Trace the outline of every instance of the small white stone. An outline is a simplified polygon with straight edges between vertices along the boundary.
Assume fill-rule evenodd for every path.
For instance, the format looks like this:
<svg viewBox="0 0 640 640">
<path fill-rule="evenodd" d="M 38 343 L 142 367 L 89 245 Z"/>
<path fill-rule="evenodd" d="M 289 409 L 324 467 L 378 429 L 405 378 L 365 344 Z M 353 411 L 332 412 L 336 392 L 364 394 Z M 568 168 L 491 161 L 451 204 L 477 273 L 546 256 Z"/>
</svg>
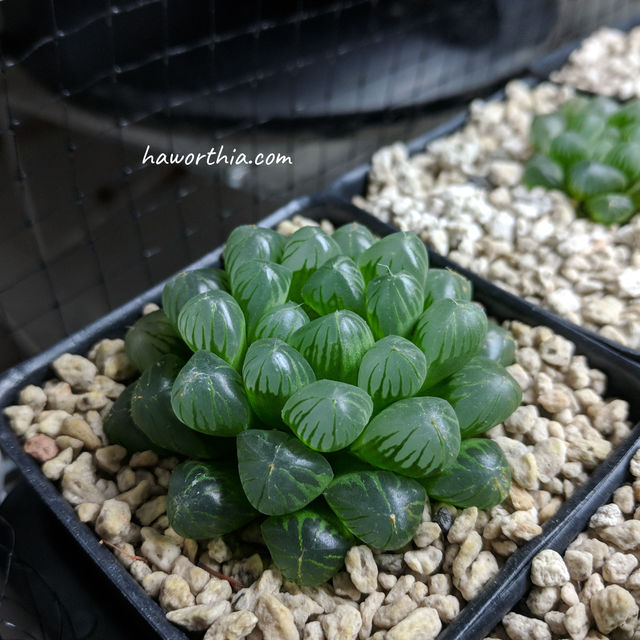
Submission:
<svg viewBox="0 0 640 640">
<path fill-rule="evenodd" d="M 543 587 L 552 586 L 560 587 L 570 580 L 569 572 L 561 556 L 555 551 L 547 549 L 537 554 L 532 561 L 531 572 L 531 580 L 535 585 Z"/>
</svg>

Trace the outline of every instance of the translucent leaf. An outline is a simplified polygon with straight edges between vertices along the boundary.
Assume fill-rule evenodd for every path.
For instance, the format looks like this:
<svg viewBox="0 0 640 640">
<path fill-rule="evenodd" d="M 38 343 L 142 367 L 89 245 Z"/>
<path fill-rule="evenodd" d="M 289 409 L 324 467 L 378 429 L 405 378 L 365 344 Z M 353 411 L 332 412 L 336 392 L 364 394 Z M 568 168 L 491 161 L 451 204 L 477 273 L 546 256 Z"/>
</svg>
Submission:
<svg viewBox="0 0 640 640">
<path fill-rule="evenodd" d="M 302 586 L 315 586 L 327 582 L 343 566 L 346 553 L 354 543 L 353 538 L 327 509 L 323 509 L 315 504 L 292 514 L 280 516 L 271 516 L 261 524 L 262 536 L 272 558 L 284 577 Z"/>
<path fill-rule="evenodd" d="M 342 253 L 356 261 L 363 252 L 376 242 L 376 238 L 368 228 L 356 222 L 352 222 L 337 228 L 332 236 L 335 242 L 340 246 Z"/>
<path fill-rule="evenodd" d="M 509 366 L 515 362 L 515 341 L 510 332 L 496 324 L 495 322 L 489 320 L 487 334 L 483 348 L 480 354 L 504 366 Z"/>
<path fill-rule="evenodd" d="M 417 481 L 382 470 L 348 472 L 335 478 L 325 493 L 325 497 L 330 507 L 352 534 L 368 545 L 377 549 L 388 550 L 400 549 L 411 541 L 421 521 L 426 499 L 425 490 Z"/>
<path fill-rule="evenodd" d="M 377 342 L 364 356 L 360 365 L 358 376 L 358 386 L 367 392 L 373 401 L 376 412 L 395 401 L 412 396 L 419 392 L 424 382 L 427 369 L 426 358 L 419 348 L 408 340 L 398 336 L 388 336 Z"/>
<path fill-rule="evenodd" d="M 224 262 L 225 270 L 230 274 L 234 271 L 235 266 L 250 260 L 261 260 L 279 263 L 285 242 L 285 238 L 272 229 L 250 225 L 240 225 L 234 229 L 228 237 L 224 253 Z"/>
<path fill-rule="evenodd" d="M 168 354 L 173 354 L 185 360 L 190 357 L 190 350 L 163 311 L 159 310 L 146 315 L 142 316 L 130 327 L 125 336 L 125 349 L 127 356 L 131 362 L 139 371 L 143 371 L 153 364 L 162 356 Z"/>
<path fill-rule="evenodd" d="M 164 286 L 162 296 L 162 307 L 172 324 L 176 325 L 179 313 L 186 302 L 197 295 L 206 291 L 218 289 L 228 292 L 228 281 L 227 274 L 220 269 L 212 268 L 204 268 L 181 272 L 170 279 Z"/>
<path fill-rule="evenodd" d="M 178 329 L 185 342 L 190 346 L 193 351 L 206 350 L 213 352 L 238 370 L 242 361 L 246 347 L 246 335 L 244 314 L 236 301 L 230 294 L 220 291 L 210 291 L 198 295 L 187 302 L 180 313 L 178 320 Z"/>
<path fill-rule="evenodd" d="M 565 131 L 567 124 L 565 115 L 561 112 L 546 114 L 541 114 L 534 116 L 531 127 L 530 137 L 533 148 L 543 153 L 548 153 L 552 140 Z"/>
<path fill-rule="evenodd" d="M 247 350 L 242 372 L 246 390 L 251 406 L 256 414 L 264 424 L 275 428 L 284 426 L 281 416 L 281 412 L 287 400 L 297 391 L 315 381 L 315 375 L 309 364 L 299 352 L 278 338 L 257 339 Z"/>
<path fill-rule="evenodd" d="M 265 312 L 261 317 L 256 326 L 254 333 L 254 339 L 267 338 L 278 338 L 287 342 L 295 331 L 305 325 L 309 323 L 309 317 L 300 304 L 292 302 L 288 302 L 273 308 Z"/>
<path fill-rule="evenodd" d="M 547 189 L 562 189 L 564 181 L 564 172 L 561 166 L 546 156 L 541 154 L 535 154 L 525 165 L 522 180 L 523 184 L 530 188 L 541 186 Z"/>
<path fill-rule="evenodd" d="M 424 287 L 427 279 L 429 262 L 426 248 L 424 244 L 416 234 L 408 232 L 397 232 L 384 237 L 360 255 L 358 265 L 367 283 L 376 277 L 390 273 L 407 273 L 415 278 Z"/>
<path fill-rule="evenodd" d="M 415 397 L 395 402 L 376 415 L 351 447 L 351 451 L 360 458 L 375 466 L 412 477 L 421 477 L 432 474 L 454 463 L 460 449 L 460 430 L 456 414 L 451 406 L 444 399 L 433 397 Z"/>
<path fill-rule="evenodd" d="M 590 99 L 585 96 L 579 95 L 575 95 L 564 103 L 561 107 L 560 111 L 566 116 L 568 124 L 572 122 L 590 106 Z"/>
<path fill-rule="evenodd" d="M 609 193 L 595 196 L 588 199 L 585 203 L 585 208 L 591 219 L 602 224 L 608 225 L 613 224 L 624 224 L 635 214 L 637 209 L 629 195 L 618 193 Z"/>
<path fill-rule="evenodd" d="M 263 514 L 272 515 L 282 515 L 296 511 L 306 506 L 318 497 L 326 488 L 333 477 L 331 466 L 322 455 L 310 450 L 294 436 L 278 431 L 252 430 L 240 434 L 237 439 L 238 469 L 244 491 L 252 506 Z"/>
<path fill-rule="evenodd" d="M 367 320 L 375 338 L 379 339 L 389 335 L 396 335 L 405 337 L 410 334 L 418 317 L 423 309 L 424 290 L 422 285 L 411 275 L 404 273 L 389 273 L 373 279 L 367 285 L 365 295 Z"/>
<path fill-rule="evenodd" d="M 213 464 L 205 462 L 187 461 L 177 466 L 172 472 L 167 495 L 167 514 L 171 526 L 179 536 L 196 540 L 206 540 L 230 533 L 243 526 L 255 518 L 258 514 L 249 503 L 242 489 L 234 462 L 217 462 Z"/>
<path fill-rule="evenodd" d="M 505 500 L 508 495 L 511 482 L 511 474 L 509 465 L 499 446 L 494 441 L 484 438 L 472 438 L 462 441 L 460 453 L 453 466 L 432 477 L 421 480 L 430 498 L 462 508 L 476 507 L 480 509 L 489 509 Z"/>
<path fill-rule="evenodd" d="M 592 98 L 586 108 L 586 111 L 597 114 L 602 117 L 608 119 L 619 110 L 620 104 L 613 99 L 608 97 L 599 95 Z"/>
<path fill-rule="evenodd" d="M 199 458 L 221 458 L 227 456 L 233 450 L 232 442 L 198 433 L 186 426 L 176 417 L 171 405 L 171 394 L 174 381 L 183 366 L 183 361 L 172 355 L 166 355 L 145 371 L 135 384 L 131 399 L 131 415 L 137 427 L 158 447 L 190 457 Z"/>
<path fill-rule="evenodd" d="M 589 144 L 604 132 L 606 125 L 606 118 L 591 110 L 587 109 L 571 121 L 571 129 L 579 134 Z"/>
<path fill-rule="evenodd" d="M 130 454 L 154 449 L 159 455 L 166 455 L 168 451 L 159 447 L 149 439 L 143 431 L 137 427 L 131 416 L 131 400 L 135 387 L 135 382 L 126 388 L 115 401 L 104 421 L 103 429 L 109 444 L 118 444 L 125 447 Z"/>
<path fill-rule="evenodd" d="M 276 263 L 259 260 L 249 260 L 241 264 L 237 264 L 230 278 L 231 290 L 233 296 L 240 306 L 244 313 L 249 337 L 253 337 L 253 333 L 258 322 L 264 313 L 287 302 L 292 275 L 290 270 Z"/>
<path fill-rule="evenodd" d="M 351 258 L 344 256 L 339 256 L 329 260 L 309 277 L 302 290 L 302 297 L 305 303 L 321 316 L 342 309 L 348 309 L 361 316 L 365 316 L 364 297 L 365 284 L 361 273 Z"/>
<path fill-rule="evenodd" d="M 297 302 L 302 302 L 301 291 L 309 276 L 330 259 L 341 255 L 341 250 L 338 244 L 319 227 L 307 226 L 301 228 L 288 238 L 284 247 L 281 264 L 292 271 L 292 282 L 290 290 L 290 298 Z"/>
<path fill-rule="evenodd" d="M 585 160 L 589 157 L 589 149 L 585 140 L 577 133 L 573 131 L 567 131 L 556 138 L 552 141 L 549 153 L 550 158 L 564 168 L 569 168 L 577 162 Z"/>
<path fill-rule="evenodd" d="M 611 149 L 604 159 L 605 163 L 621 171 L 631 183 L 640 180 L 640 143 L 634 142 L 621 142 Z"/>
<path fill-rule="evenodd" d="M 604 193 L 621 191 L 625 188 L 627 180 L 624 174 L 616 168 L 600 162 L 588 161 L 583 161 L 572 166 L 568 173 L 567 186 L 569 193 L 578 200 L 584 200 L 592 196 Z"/>
<path fill-rule="evenodd" d="M 357 380 L 358 369 L 363 356 L 374 345 L 374 338 L 369 327 L 364 320 L 351 311 L 341 310 L 315 319 L 294 333 L 290 339 L 290 344 L 299 351 L 312 367 L 318 379 L 333 379 L 355 384 Z"/>
<path fill-rule="evenodd" d="M 345 448 L 357 438 L 369 421 L 373 410 L 373 402 L 366 392 L 356 386 L 332 380 L 319 380 L 300 389 L 288 399 L 282 411 L 282 418 L 292 431 L 310 448 L 317 451 L 330 452 Z"/>
<path fill-rule="evenodd" d="M 634 100 L 617 110 L 614 114 L 609 117 L 608 124 L 615 126 L 621 129 L 630 126 L 635 126 L 640 125 L 640 101 Z"/>
<path fill-rule="evenodd" d="M 504 367 L 489 359 L 481 356 L 476 356 L 462 368 L 445 380 L 430 389 L 431 394 L 445 399 L 451 404 L 458 418 L 462 439 L 481 434 L 507 419 L 522 402 L 522 392 L 520 386 Z"/>
<path fill-rule="evenodd" d="M 206 351 L 197 351 L 181 370 L 175 380 L 172 388 L 171 403 L 174 412 L 180 421 L 192 429 L 209 435 L 220 436 L 234 436 L 248 428 L 251 418 L 249 403 L 239 373 L 225 361 L 213 353 Z"/>
<path fill-rule="evenodd" d="M 446 299 L 436 301 L 424 311 L 417 322 L 412 340 L 423 352 L 427 360 L 428 368 L 423 390 L 428 388 L 458 370 L 482 350 L 486 336 L 488 324 L 484 310 L 470 302 Z"/>
<path fill-rule="evenodd" d="M 470 301 L 472 298 L 472 283 L 466 278 L 451 269 L 434 269 L 430 269 L 427 281 L 424 291 L 424 308 L 428 307 L 436 300 L 447 298 Z"/>
</svg>

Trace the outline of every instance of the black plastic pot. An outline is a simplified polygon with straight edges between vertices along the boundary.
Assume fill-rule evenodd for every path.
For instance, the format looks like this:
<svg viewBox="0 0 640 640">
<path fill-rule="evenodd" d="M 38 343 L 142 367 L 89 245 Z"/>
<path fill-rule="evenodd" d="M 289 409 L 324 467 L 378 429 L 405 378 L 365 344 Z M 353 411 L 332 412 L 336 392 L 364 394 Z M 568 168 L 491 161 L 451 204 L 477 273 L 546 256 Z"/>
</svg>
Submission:
<svg viewBox="0 0 640 640">
<path fill-rule="evenodd" d="M 458 618 L 442 633 L 441 638 L 480 638 L 500 621 L 501 617 L 514 606 L 526 591 L 529 562 L 535 554 L 544 547 L 563 548 L 581 531 L 588 517 L 607 499 L 618 484 L 632 451 L 640 445 L 640 423 L 627 440 L 591 476 L 588 482 L 577 490 L 553 518 L 544 525 L 542 534 L 522 547 L 509 559 L 501 572 L 484 590 L 483 594 L 465 607 Z M 74 511 L 51 482 L 41 473 L 38 463 L 24 453 L 21 444 L 0 414 L 0 445 L 17 466 L 40 497 L 79 545 L 78 553 L 86 552 L 86 560 L 93 562 L 136 609 L 150 629 L 168 640 L 185 640 L 186 636 L 167 621 L 160 607 L 147 595 L 110 552 L 100 545 L 91 529 L 79 521 Z M 485 306 L 488 314 L 500 320 L 513 319 L 532 325 L 546 325 L 575 344 L 577 353 L 585 355 L 592 367 L 597 367 L 607 374 L 609 382 L 606 394 L 628 400 L 634 422 L 640 418 L 640 367 L 596 340 L 585 331 L 502 290 L 485 280 L 463 270 L 457 269 L 472 280 L 475 288 L 474 298 Z M 85 354 L 95 342 L 103 338 L 120 337 L 139 316 L 144 303 L 159 302 L 162 288 L 160 284 L 98 321 L 39 355 L 9 370 L 0 380 L 0 408 L 15 403 L 20 389 L 29 384 L 41 384 L 50 375 L 49 366 L 54 359 L 65 352 Z M 395 229 L 338 198 L 327 196 L 307 196 L 290 203 L 262 221 L 260 225 L 272 227 L 298 213 L 317 220 L 325 218 L 336 224 L 356 221 L 366 225 L 377 234 L 386 235 Z M 189 268 L 219 265 L 222 249 L 217 248 Z M 431 266 L 456 268 L 452 261 L 430 251 Z"/>
</svg>

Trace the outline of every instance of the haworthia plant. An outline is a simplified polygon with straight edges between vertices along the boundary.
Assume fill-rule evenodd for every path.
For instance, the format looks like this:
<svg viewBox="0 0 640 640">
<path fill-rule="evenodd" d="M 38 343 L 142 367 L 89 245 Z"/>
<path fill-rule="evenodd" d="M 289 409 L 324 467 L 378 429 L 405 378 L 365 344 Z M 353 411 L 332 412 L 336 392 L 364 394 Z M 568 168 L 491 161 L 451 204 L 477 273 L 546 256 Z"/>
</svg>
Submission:
<svg viewBox="0 0 640 640">
<path fill-rule="evenodd" d="M 332 237 L 319 227 L 303 227 L 287 239 L 267 228 L 243 225 L 230 234 L 224 254 L 225 270 L 202 269 L 177 275 L 166 284 L 162 299 L 169 317 L 157 312 L 136 324 L 126 342 L 133 359 L 144 371 L 115 404 L 105 423 L 105 433 L 131 451 L 145 449 L 192 458 L 175 467 L 169 489 L 166 515 L 177 534 L 194 539 L 213 539 L 260 519 L 263 539 L 283 576 L 306 586 L 327 581 L 341 568 L 346 550 L 359 541 L 378 549 L 402 549 L 413 536 L 422 518 L 427 487 L 433 498 L 462 506 L 492 504 L 506 496 L 505 459 L 482 439 L 461 440 L 461 435 L 476 434 L 503 419 L 519 402 L 519 389 L 503 368 L 514 359 L 514 340 L 495 325 L 488 332 L 485 312 L 471 302 L 471 283 L 450 270 L 429 269 L 428 252 L 414 233 L 398 232 L 378 240 L 365 227 L 354 223 L 341 226 Z M 581 115 L 577 102 L 563 116 L 565 125 L 593 136 L 597 126 L 591 114 Z M 634 155 L 623 150 L 609 156 L 617 171 L 628 176 Z M 537 125 L 542 134 L 556 126 L 550 118 Z M 635 139 L 630 121 L 621 141 Z M 621 205 L 609 193 L 611 216 Z M 640 186 L 627 197 L 640 199 Z M 602 203 L 595 202 L 602 217 Z"/>
</svg>

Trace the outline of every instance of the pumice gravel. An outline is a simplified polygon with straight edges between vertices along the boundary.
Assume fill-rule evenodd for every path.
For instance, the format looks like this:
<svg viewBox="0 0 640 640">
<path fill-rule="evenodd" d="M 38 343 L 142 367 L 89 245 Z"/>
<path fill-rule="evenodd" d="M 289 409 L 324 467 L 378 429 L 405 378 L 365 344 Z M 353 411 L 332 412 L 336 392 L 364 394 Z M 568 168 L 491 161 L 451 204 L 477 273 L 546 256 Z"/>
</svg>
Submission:
<svg viewBox="0 0 640 640">
<path fill-rule="evenodd" d="M 66 353 L 51 364 L 55 376 L 41 386 L 29 385 L 20 392 L 17 405 L 4 409 L 13 431 L 23 440 L 25 451 L 41 463 L 43 472 L 74 507 L 81 521 L 88 523 L 149 595 L 157 600 L 171 622 L 208 640 L 323 640 L 353 639 L 406 640 L 435 638 L 482 589 L 518 547 L 541 533 L 542 526 L 595 468 L 630 431 L 626 401 L 605 398 L 606 376 L 590 366 L 584 357 L 574 354 L 574 344 L 544 327 L 533 328 L 518 322 L 505 322 L 516 342 L 515 363 L 507 368 L 522 389 L 523 403 L 507 420 L 486 434 L 498 444 L 510 464 L 513 480 L 507 501 L 491 509 L 461 508 L 426 502 L 418 529 L 410 543 L 397 552 L 381 552 L 362 544 L 353 546 L 346 554 L 345 567 L 330 582 L 317 587 L 300 587 L 284 579 L 271 560 L 257 526 L 249 525 L 238 533 L 200 542 L 183 538 L 170 527 L 166 512 L 168 483 L 179 460 L 144 450 L 129 456 L 123 446 L 107 444 L 102 428 L 103 420 L 133 374 L 122 340 L 101 340 L 85 357 Z M 309 221 L 298 219 L 281 224 L 280 231 L 288 234 Z M 157 305 L 146 305 L 144 315 L 157 310 Z"/>
<path fill-rule="evenodd" d="M 524 165 L 531 155 L 529 135 L 533 115 L 552 113 L 575 94 L 570 87 L 542 83 L 532 88 L 519 80 L 507 84 L 504 101 L 475 101 L 471 103 L 468 121 L 460 131 L 431 143 L 424 152 L 410 157 L 403 143 L 383 148 L 373 156 L 366 197 L 354 197 L 355 204 L 404 231 L 415 231 L 435 250 L 513 293 L 553 311 L 576 324 L 597 332 L 603 337 L 634 349 L 640 349 L 640 216 L 636 215 L 626 225 L 606 227 L 579 216 L 572 201 L 561 191 L 547 191 L 539 187 L 529 190 L 521 182 Z"/>
</svg>

